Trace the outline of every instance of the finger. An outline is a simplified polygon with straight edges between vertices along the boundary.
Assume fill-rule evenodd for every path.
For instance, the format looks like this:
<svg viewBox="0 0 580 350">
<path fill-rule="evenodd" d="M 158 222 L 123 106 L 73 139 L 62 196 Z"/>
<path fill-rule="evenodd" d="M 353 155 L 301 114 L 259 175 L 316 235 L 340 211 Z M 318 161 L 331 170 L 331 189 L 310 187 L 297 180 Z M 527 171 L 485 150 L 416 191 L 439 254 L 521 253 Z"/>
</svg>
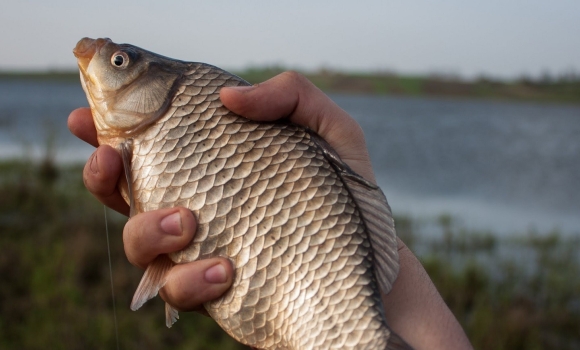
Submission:
<svg viewBox="0 0 580 350">
<path fill-rule="evenodd" d="M 187 246 L 193 238 L 196 228 L 196 221 L 191 211 L 185 208 L 170 208 L 147 212 L 136 215 L 129 220 L 124 228 L 123 237 L 125 252 L 129 261 L 133 264 L 139 267 L 144 268 L 154 259 L 159 255 L 181 250 Z"/>
<path fill-rule="evenodd" d="M 160 290 L 160 295 L 164 300 L 177 309 L 181 311 L 191 311 L 198 310 L 203 303 L 213 300 L 221 296 L 231 286 L 233 279 L 233 268 L 231 263 L 225 258 L 211 258 L 174 266 L 168 275 L 167 282 L 164 287 Z"/>
<path fill-rule="evenodd" d="M 129 214 L 129 207 L 121 195 L 118 189 L 118 182 L 124 179 L 124 173 L 122 161 L 120 155 L 111 146 L 100 146 L 91 156 L 84 167 L 83 174 L 83 181 L 88 190 L 101 202 L 107 206 L 125 215 Z"/>
<path fill-rule="evenodd" d="M 80 108 L 71 112 L 68 119 L 68 126 L 70 131 L 76 136 L 82 140 L 94 146 L 94 147 L 98 147 L 97 134 L 92 117 L 91 112 L 89 108 Z"/>
<path fill-rule="evenodd" d="M 285 72 L 263 83 L 249 87 L 223 88 L 220 93 L 220 97 L 225 106 L 233 112 L 250 119 L 262 121 L 270 121 L 282 118 L 288 118 L 291 122 L 305 126 L 313 130 L 323 137 L 354 170 L 369 180 L 374 181 L 374 175 L 371 167 L 363 132 L 359 124 L 326 95 L 303 76 L 294 72 Z"/>
</svg>

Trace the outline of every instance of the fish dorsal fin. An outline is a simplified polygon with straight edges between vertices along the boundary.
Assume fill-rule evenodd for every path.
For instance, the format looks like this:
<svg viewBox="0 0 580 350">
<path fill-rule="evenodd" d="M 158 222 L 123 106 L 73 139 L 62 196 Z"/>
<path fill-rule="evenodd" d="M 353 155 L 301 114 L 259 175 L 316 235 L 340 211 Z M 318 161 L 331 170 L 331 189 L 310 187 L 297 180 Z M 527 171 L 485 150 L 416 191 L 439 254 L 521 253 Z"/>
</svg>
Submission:
<svg viewBox="0 0 580 350">
<path fill-rule="evenodd" d="M 314 132 L 309 130 L 312 139 L 322 150 L 324 154 L 339 174 L 358 207 L 367 231 L 372 248 L 375 274 L 381 289 L 385 294 L 389 292 L 398 274 L 399 268 L 397 242 L 394 224 L 390 207 L 385 196 L 379 187 L 368 181 L 353 171 L 347 164 L 342 161 L 337 153 L 327 142 Z"/>
</svg>

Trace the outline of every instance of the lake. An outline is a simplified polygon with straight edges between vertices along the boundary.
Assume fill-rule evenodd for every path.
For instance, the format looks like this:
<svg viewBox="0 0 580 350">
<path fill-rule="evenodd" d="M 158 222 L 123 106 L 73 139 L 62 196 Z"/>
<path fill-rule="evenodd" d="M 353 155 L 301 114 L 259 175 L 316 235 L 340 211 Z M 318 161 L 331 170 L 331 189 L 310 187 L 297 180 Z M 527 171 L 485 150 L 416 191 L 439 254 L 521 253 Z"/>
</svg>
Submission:
<svg viewBox="0 0 580 350">
<path fill-rule="evenodd" d="M 580 106 L 416 97 L 332 95 L 334 101 L 358 120 L 364 129 L 378 182 L 386 194 L 395 215 L 407 215 L 427 222 L 441 214 L 450 214 L 466 228 L 512 234 L 534 229 L 542 233 L 556 228 L 565 234 L 580 234 Z M 0 159 L 19 157 L 40 158 L 50 149 L 59 163 L 84 161 L 92 152 L 92 148 L 71 135 L 66 126 L 67 115 L 75 108 L 88 105 L 79 83 L 19 81 L 0 81 Z"/>
</svg>

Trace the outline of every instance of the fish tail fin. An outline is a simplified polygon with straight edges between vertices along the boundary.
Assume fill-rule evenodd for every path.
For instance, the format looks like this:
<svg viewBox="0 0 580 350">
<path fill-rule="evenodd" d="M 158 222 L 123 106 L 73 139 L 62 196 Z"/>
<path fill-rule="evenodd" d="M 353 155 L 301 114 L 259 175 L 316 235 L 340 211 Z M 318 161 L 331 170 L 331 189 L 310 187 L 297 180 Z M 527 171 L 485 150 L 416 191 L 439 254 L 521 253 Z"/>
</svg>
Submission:
<svg viewBox="0 0 580 350">
<path fill-rule="evenodd" d="M 387 350 L 413 350 L 413 348 L 409 345 L 397 334 L 395 332 L 391 331 L 386 349 Z"/>
<path fill-rule="evenodd" d="M 167 255 L 163 254 L 154 259 L 148 266 L 136 290 L 131 303 L 131 310 L 136 311 L 147 301 L 151 299 L 157 295 L 159 290 L 166 284 L 166 276 L 168 272 L 174 264 Z"/>
<path fill-rule="evenodd" d="M 165 303 L 166 324 L 167 328 L 171 328 L 174 323 L 179 319 L 179 315 L 177 310 L 169 304 Z"/>
</svg>

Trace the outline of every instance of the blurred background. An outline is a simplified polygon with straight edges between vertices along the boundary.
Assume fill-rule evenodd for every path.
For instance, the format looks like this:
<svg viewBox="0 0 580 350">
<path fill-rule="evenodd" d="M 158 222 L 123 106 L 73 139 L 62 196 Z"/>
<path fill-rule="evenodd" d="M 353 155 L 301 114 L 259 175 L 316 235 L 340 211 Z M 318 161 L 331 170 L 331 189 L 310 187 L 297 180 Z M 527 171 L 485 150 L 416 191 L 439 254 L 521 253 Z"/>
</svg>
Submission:
<svg viewBox="0 0 580 350">
<path fill-rule="evenodd" d="M 121 236 L 125 218 L 108 210 L 115 303 L 111 295 L 104 208 L 82 186 L 82 168 L 93 149 L 70 134 L 65 123 L 71 110 L 88 104 L 79 82 L 72 49 L 81 37 L 108 37 L 178 59 L 205 62 L 233 71 L 254 84 L 289 69 L 302 72 L 363 125 L 378 182 L 387 195 L 397 222 L 398 233 L 420 259 L 477 349 L 576 349 L 580 347 L 580 127 L 580 5 L 579 1 L 489 1 L 477 4 L 453 0 L 437 3 L 422 1 L 295 1 L 284 4 L 276 2 L 104 1 L 87 3 L 65 0 L 46 2 L 7 0 L 0 7 L 0 151 L 0 348 L 155 348 L 222 349 L 242 347 L 230 340 L 210 319 L 198 314 L 184 314 L 173 329 L 165 329 L 162 303 L 157 299 L 135 313 L 127 308 L 142 272 L 125 261 Z M 114 321 L 114 305 L 117 311 L 118 328 Z"/>
</svg>

